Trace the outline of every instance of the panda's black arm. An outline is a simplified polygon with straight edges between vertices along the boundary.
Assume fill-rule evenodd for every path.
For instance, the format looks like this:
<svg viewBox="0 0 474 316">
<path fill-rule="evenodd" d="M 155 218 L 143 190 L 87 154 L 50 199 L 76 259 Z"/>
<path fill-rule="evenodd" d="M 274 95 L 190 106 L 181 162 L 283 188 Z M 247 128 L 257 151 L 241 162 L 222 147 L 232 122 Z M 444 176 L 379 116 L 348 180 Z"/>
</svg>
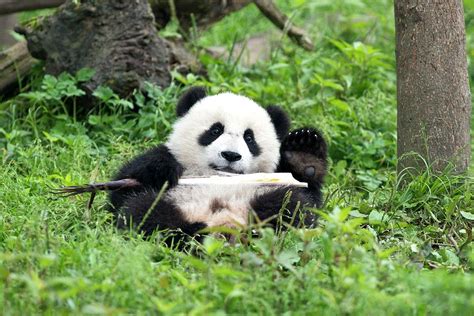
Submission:
<svg viewBox="0 0 474 316">
<path fill-rule="evenodd" d="M 150 189 L 159 191 L 166 182 L 168 189 L 177 185 L 178 181 L 184 170 L 182 166 L 170 152 L 168 148 L 164 144 L 151 149 L 140 155 L 123 165 L 112 180 L 131 179 L 137 180 L 142 186 L 130 188 L 124 188 L 116 190 L 110 192 L 110 201 L 112 205 L 112 209 L 116 211 L 120 209 L 126 200 L 131 196 Z"/>
<path fill-rule="evenodd" d="M 168 182 L 168 188 L 176 186 L 184 170 L 182 166 L 169 151 L 168 147 L 164 145 L 160 145 L 151 149 L 140 155 L 123 165 L 116 175 L 113 180 L 128 179 L 134 179 L 140 182 L 145 187 L 157 189 L 161 189 L 165 182 Z"/>
</svg>

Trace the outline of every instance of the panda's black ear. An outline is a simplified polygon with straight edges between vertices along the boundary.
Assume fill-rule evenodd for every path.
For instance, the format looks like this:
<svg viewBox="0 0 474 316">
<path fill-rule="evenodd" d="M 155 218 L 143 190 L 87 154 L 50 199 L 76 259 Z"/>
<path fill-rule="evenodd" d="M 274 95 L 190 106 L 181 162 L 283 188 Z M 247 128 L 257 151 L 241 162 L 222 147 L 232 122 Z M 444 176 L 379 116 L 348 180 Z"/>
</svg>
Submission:
<svg viewBox="0 0 474 316">
<path fill-rule="evenodd" d="M 176 112 L 178 117 L 182 117 L 183 116 L 188 112 L 190 108 L 200 100 L 206 97 L 206 91 L 204 87 L 195 86 L 197 87 L 192 87 L 186 90 L 186 91 L 180 98 L 177 105 Z"/>
<path fill-rule="evenodd" d="M 267 107 L 267 111 L 271 118 L 272 123 L 274 124 L 277 135 L 279 140 L 281 140 L 288 134 L 290 125 L 290 120 L 288 115 L 281 107 L 272 105 Z"/>
</svg>

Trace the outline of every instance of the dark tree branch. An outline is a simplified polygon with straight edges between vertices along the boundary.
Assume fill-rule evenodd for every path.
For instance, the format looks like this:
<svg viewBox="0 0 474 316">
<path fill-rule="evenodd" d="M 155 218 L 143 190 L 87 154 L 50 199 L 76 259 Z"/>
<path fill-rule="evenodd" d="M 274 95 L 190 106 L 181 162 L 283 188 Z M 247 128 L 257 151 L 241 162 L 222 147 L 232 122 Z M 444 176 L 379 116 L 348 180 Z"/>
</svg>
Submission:
<svg viewBox="0 0 474 316">
<path fill-rule="evenodd" d="M 33 1 L 29 0 L 0 0 L 0 15 L 8 14 L 18 12 L 33 10 L 49 8 L 53 8 L 58 6 L 65 2 L 65 0 L 37 0 Z"/>
<path fill-rule="evenodd" d="M 196 27 L 203 29 L 219 21 L 230 13 L 238 11 L 252 2 L 252 0 L 174 0 L 170 4 L 171 0 L 148 0 L 153 11 L 158 27 L 164 27 L 173 17 L 173 8 L 174 6 L 176 16 L 182 29 L 185 33 L 189 32 L 190 28 Z"/>
<path fill-rule="evenodd" d="M 253 1 L 262 13 L 275 25 L 282 30 L 288 34 L 288 36 L 298 44 L 307 50 L 313 50 L 314 46 L 311 40 L 308 36 L 304 30 L 297 27 L 289 20 L 287 16 L 280 11 L 272 0 L 253 0 Z"/>
</svg>

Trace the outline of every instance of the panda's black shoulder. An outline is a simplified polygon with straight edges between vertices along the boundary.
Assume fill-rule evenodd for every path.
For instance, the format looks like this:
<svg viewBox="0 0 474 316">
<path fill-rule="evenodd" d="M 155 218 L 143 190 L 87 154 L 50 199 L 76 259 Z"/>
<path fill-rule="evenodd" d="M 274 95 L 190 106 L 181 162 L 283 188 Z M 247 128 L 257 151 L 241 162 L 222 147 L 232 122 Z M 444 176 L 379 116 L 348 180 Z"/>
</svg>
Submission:
<svg viewBox="0 0 474 316">
<path fill-rule="evenodd" d="M 121 167 L 113 178 L 113 180 L 127 179 L 128 178 L 137 180 L 141 184 L 143 188 L 152 188 L 159 191 L 166 182 L 169 188 L 176 186 L 180 177 L 185 169 L 172 153 L 166 145 L 163 144 L 158 146 L 154 147 L 139 155 L 127 162 Z M 110 192 L 110 200 L 114 209 L 120 208 L 128 196 L 142 190 L 140 186 L 139 188 L 123 189 Z"/>
</svg>

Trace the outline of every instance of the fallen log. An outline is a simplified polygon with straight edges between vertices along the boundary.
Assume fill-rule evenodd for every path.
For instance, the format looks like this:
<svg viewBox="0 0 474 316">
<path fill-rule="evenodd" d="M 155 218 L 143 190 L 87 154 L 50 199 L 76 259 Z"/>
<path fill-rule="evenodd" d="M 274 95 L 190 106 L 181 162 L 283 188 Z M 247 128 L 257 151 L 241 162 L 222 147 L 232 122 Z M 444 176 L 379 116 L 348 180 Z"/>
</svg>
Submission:
<svg viewBox="0 0 474 316">
<path fill-rule="evenodd" d="M 22 41 L 14 45 L 8 49 L 4 51 L 0 52 L 0 91 L 4 91 L 11 85 L 19 81 L 28 73 L 35 61 L 31 56 L 28 51 L 26 42 Z"/>
</svg>

